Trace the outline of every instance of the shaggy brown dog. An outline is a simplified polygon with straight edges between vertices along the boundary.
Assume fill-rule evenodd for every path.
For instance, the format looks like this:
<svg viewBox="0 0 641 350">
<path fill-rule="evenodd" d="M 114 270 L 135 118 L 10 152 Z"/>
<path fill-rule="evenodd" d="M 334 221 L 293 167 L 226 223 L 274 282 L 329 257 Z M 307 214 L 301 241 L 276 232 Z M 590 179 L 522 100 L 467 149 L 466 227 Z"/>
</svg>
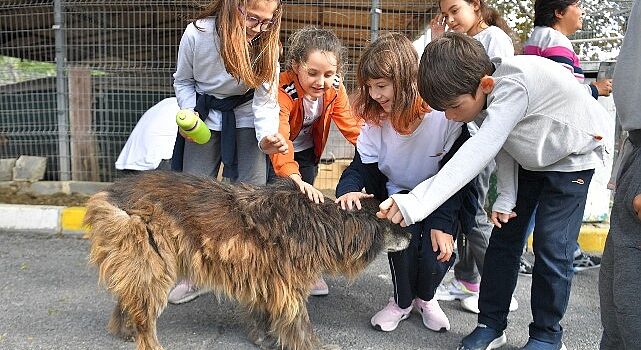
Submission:
<svg viewBox="0 0 641 350">
<path fill-rule="evenodd" d="M 291 180 L 264 187 L 222 183 L 208 178 L 170 172 L 154 171 L 123 179 L 104 191 L 96 194 L 88 200 L 85 222 L 90 228 L 90 262 L 98 267 L 99 279 L 116 298 L 117 302 L 108 326 L 111 333 L 126 339 L 135 337 L 138 350 L 161 349 L 156 333 L 156 320 L 166 305 L 169 291 L 180 277 L 188 277 L 199 286 L 233 298 L 247 311 L 251 325 L 250 338 L 261 348 L 298 350 L 317 349 L 322 347 L 311 326 L 306 307 L 306 301 L 311 285 L 324 272 L 354 277 L 384 249 L 397 250 L 405 249 L 409 243 L 409 234 L 403 233 L 398 226 L 375 217 L 376 203 L 364 203 L 367 209 L 351 212 L 344 211 L 330 201 L 320 205 L 312 203 Z"/>
</svg>

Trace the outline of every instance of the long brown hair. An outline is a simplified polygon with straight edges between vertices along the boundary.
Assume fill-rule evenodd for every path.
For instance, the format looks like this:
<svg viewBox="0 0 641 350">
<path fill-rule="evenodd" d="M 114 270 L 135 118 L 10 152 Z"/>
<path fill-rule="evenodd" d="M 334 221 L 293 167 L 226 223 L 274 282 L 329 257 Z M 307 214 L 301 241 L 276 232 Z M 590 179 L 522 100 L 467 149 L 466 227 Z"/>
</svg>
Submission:
<svg viewBox="0 0 641 350">
<path fill-rule="evenodd" d="M 379 126 L 383 120 L 388 118 L 396 131 L 400 133 L 409 133 L 410 125 L 428 111 L 429 109 L 419 95 L 416 78 L 418 73 L 418 54 L 407 37 L 398 33 L 388 33 L 381 36 L 367 47 L 360 57 L 356 73 L 358 92 L 354 104 L 356 114 L 368 122 Z M 387 79 L 392 82 L 394 90 L 394 98 L 392 102 L 392 109 L 389 114 L 385 113 L 381 105 L 370 97 L 367 81 L 371 79 L 382 79 Z"/>
<path fill-rule="evenodd" d="M 220 52 L 227 72 L 238 80 L 253 88 L 257 87 L 261 84 L 267 82 L 273 82 L 277 73 L 277 65 L 279 54 L 279 35 L 282 13 L 282 0 L 214 0 L 199 13 L 194 20 L 194 26 L 197 20 L 212 16 L 216 17 L 216 30 L 220 39 Z M 274 23 L 270 30 L 262 33 L 251 43 L 246 42 L 246 31 L 244 18 L 238 9 L 256 1 L 276 1 L 278 5 L 273 17 Z"/>
</svg>

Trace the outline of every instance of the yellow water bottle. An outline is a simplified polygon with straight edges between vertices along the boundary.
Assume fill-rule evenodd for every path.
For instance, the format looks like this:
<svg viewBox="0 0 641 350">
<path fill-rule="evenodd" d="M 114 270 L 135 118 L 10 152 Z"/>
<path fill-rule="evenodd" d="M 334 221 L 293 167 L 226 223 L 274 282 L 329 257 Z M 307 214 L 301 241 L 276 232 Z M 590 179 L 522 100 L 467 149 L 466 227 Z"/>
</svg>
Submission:
<svg viewBox="0 0 641 350">
<path fill-rule="evenodd" d="M 199 144 L 204 144 L 208 142 L 211 136 L 211 132 L 205 123 L 200 119 L 196 113 L 191 110 L 187 109 L 183 109 L 178 112 L 176 116 L 176 122 L 178 126 L 182 129 L 183 133 L 191 138 L 195 142 Z"/>
</svg>

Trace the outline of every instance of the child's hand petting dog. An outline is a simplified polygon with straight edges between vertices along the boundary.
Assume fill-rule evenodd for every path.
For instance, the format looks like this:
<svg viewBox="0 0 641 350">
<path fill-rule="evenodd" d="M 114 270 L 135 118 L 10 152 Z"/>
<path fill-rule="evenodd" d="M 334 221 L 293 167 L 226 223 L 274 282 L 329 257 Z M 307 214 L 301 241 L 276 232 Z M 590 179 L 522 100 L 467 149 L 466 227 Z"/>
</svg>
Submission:
<svg viewBox="0 0 641 350">
<path fill-rule="evenodd" d="M 334 203 L 339 204 L 340 202 L 341 209 L 346 210 L 353 210 L 355 206 L 359 210 L 363 209 L 361 204 L 360 199 L 368 198 L 372 198 L 374 194 L 368 194 L 361 192 L 350 192 L 345 194 L 344 194 L 336 199 Z"/>
<path fill-rule="evenodd" d="M 437 229 L 431 229 L 431 240 L 433 251 L 436 252 L 440 250 L 440 254 L 436 257 L 439 262 L 447 262 L 451 257 L 453 253 L 454 249 L 454 240 L 452 235 Z"/>
<path fill-rule="evenodd" d="M 377 218 L 386 219 L 395 224 L 399 224 L 402 227 L 406 227 L 408 226 L 405 221 L 400 209 L 397 204 L 392 197 L 391 197 L 383 201 L 379 206 L 379 212 L 376 213 Z"/>
<path fill-rule="evenodd" d="M 491 215 L 491 220 L 496 227 L 500 228 L 502 227 L 502 223 L 506 223 L 511 219 L 517 216 L 518 215 L 514 212 L 509 213 L 509 214 L 493 211 Z"/>
<path fill-rule="evenodd" d="M 302 180 L 301 175 L 299 174 L 293 174 L 289 176 L 299 187 L 302 193 L 307 195 L 310 200 L 317 204 L 324 203 L 324 197 L 323 193 L 312 185 Z"/>
</svg>

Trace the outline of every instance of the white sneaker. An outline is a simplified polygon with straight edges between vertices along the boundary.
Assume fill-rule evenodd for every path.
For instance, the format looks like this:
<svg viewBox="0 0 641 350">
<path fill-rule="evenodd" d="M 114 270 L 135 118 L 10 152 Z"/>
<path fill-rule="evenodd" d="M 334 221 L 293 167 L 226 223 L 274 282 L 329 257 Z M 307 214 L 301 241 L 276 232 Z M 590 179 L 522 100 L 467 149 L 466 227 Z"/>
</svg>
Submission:
<svg viewBox="0 0 641 350">
<path fill-rule="evenodd" d="M 451 301 L 456 299 L 455 296 L 450 293 L 448 288 L 447 287 L 444 283 L 441 283 L 437 288 L 434 297 L 434 299 L 442 301 Z"/>
<path fill-rule="evenodd" d="M 174 304 L 179 304 L 186 303 L 193 300 L 199 296 L 206 293 L 210 291 L 209 289 L 203 289 L 199 288 L 190 281 L 186 279 L 179 282 L 170 292 L 168 296 L 168 302 Z"/>
<path fill-rule="evenodd" d="M 478 291 L 471 290 L 466 284 L 476 288 L 478 290 L 479 285 L 477 282 L 476 284 L 460 281 L 454 277 L 449 283 L 445 284 L 441 283 L 437 288 L 435 295 L 436 300 L 448 301 L 457 300 L 462 300 L 468 297 L 478 295 Z"/>
<path fill-rule="evenodd" d="M 472 296 L 461 300 L 461 304 L 462 308 L 466 310 L 476 314 L 480 313 L 480 311 L 478 305 L 479 297 L 477 296 Z M 513 297 L 512 296 L 510 303 L 509 310 L 510 312 L 518 310 L 519 305 L 517 300 Z"/>
</svg>

